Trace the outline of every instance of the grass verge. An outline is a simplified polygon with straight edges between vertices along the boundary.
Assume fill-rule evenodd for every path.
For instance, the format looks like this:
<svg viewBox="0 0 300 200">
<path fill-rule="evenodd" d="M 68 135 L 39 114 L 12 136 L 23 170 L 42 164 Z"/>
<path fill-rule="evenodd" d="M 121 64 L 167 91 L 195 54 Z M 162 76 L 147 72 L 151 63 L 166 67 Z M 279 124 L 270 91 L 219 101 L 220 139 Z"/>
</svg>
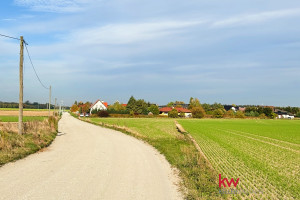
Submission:
<svg viewBox="0 0 300 200">
<path fill-rule="evenodd" d="M 9 162 L 17 160 L 25 157 L 30 154 L 34 153 L 45 147 L 49 146 L 57 135 L 57 130 L 58 118 L 51 117 L 47 119 L 42 121 L 31 121 L 24 124 L 24 130 L 25 134 L 20 135 L 14 130 L 17 130 L 17 123 L 10 123 L 0 124 L 0 166 L 1 166 Z"/>
<path fill-rule="evenodd" d="M 158 151 L 164 155 L 167 160 L 171 165 L 179 170 L 179 175 L 182 180 L 181 187 L 185 194 L 185 199 L 191 200 L 192 199 L 219 199 L 225 197 L 218 194 L 218 186 L 216 182 L 216 172 L 210 167 L 205 159 L 199 153 L 187 135 L 178 133 L 173 119 L 150 118 L 146 119 L 132 118 L 94 118 L 86 119 L 84 118 L 83 120 L 99 125 L 117 130 L 133 136 L 146 142 L 155 147 Z"/>
<path fill-rule="evenodd" d="M 47 119 L 47 117 L 39 116 L 23 116 L 23 120 L 24 122 L 35 121 L 42 121 L 46 119 Z M 0 116 L 0 122 L 18 122 L 19 117 L 17 116 Z"/>
</svg>

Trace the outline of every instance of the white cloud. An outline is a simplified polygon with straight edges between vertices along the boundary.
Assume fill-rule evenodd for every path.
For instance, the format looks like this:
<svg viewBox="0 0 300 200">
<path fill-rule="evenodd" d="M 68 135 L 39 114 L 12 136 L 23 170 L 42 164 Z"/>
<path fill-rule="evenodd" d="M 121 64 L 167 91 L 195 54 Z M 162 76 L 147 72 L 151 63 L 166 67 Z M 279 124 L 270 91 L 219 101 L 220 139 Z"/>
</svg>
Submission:
<svg viewBox="0 0 300 200">
<path fill-rule="evenodd" d="M 300 15 L 300 9 L 298 8 L 296 9 L 289 9 L 272 11 L 264 12 L 253 14 L 248 14 L 237 16 L 230 18 L 225 19 L 217 21 L 215 21 L 212 25 L 212 27 L 220 27 L 235 26 L 248 24 L 255 23 L 259 23 L 270 20 L 275 19 Z"/>
<path fill-rule="evenodd" d="M 74 12 L 82 10 L 84 6 L 93 1 L 89 0 L 15 0 L 15 2 L 17 5 L 24 6 L 28 7 L 35 11 L 55 12 Z"/>
<path fill-rule="evenodd" d="M 186 28 L 198 25 L 202 23 L 201 21 L 166 21 L 164 22 L 138 23 L 124 24 L 116 24 L 106 25 L 106 26 L 80 30 L 72 34 L 72 40 L 81 41 L 82 44 L 128 44 L 136 42 L 152 40 L 157 38 L 161 38 L 167 36 L 180 32 L 185 31 Z"/>
</svg>

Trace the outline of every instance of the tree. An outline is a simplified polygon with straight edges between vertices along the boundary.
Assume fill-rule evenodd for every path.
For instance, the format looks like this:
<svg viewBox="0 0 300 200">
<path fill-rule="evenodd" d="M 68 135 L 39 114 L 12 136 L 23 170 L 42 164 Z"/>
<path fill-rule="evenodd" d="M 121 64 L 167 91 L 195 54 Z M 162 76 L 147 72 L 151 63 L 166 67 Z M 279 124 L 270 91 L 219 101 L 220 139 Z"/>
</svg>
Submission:
<svg viewBox="0 0 300 200">
<path fill-rule="evenodd" d="M 201 104 L 198 98 L 195 98 L 195 99 L 192 97 L 190 98 L 189 107 L 187 108 L 192 109 L 195 107 L 201 107 Z"/>
<path fill-rule="evenodd" d="M 243 112 L 241 111 L 237 111 L 235 117 L 238 118 L 245 118 L 245 116 Z"/>
<path fill-rule="evenodd" d="M 230 118 L 234 118 L 235 115 L 232 109 L 228 110 L 225 114 L 225 116 Z"/>
<path fill-rule="evenodd" d="M 213 111 L 213 117 L 216 118 L 223 118 L 224 114 L 222 110 L 221 109 L 217 109 Z"/>
<path fill-rule="evenodd" d="M 142 114 L 148 115 L 146 114 L 148 114 L 147 109 L 148 111 L 148 104 L 142 99 L 140 99 L 136 101 L 135 106 L 135 110 L 134 108 L 135 113 Z"/>
<path fill-rule="evenodd" d="M 205 116 L 205 112 L 203 108 L 200 106 L 196 106 L 198 107 L 193 107 L 191 110 L 193 119 L 194 118 L 203 118 Z"/>
<path fill-rule="evenodd" d="M 159 108 L 157 105 L 152 104 L 148 109 L 148 111 L 152 113 L 154 115 L 158 115 L 160 113 Z"/>
<path fill-rule="evenodd" d="M 172 109 L 169 113 L 168 111 L 168 117 L 173 118 L 178 118 L 179 116 L 178 115 L 178 111 L 176 109 Z"/>
<path fill-rule="evenodd" d="M 132 96 L 131 96 L 127 104 L 126 109 L 129 111 L 134 111 L 136 106 L 136 99 Z"/>
<path fill-rule="evenodd" d="M 174 106 L 174 102 L 169 102 L 167 105 L 167 107 L 173 107 Z"/>
<path fill-rule="evenodd" d="M 296 115 L 296 117 L 300 118 L 300 113 L 299 111 Z"/>
<path fill-rule="evenodd" d="M 70 110 L 72 112 L 77 112 L 79 109 L 77 105 L 75 104 L 73 104 Z"/>
</svg>

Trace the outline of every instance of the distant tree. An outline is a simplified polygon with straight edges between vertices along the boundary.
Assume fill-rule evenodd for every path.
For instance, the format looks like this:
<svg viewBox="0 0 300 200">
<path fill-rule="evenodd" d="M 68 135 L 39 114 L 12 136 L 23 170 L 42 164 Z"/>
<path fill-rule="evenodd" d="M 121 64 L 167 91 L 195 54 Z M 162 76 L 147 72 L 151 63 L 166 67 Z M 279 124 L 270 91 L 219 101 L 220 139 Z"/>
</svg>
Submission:
<svg viewBox="0 0 300 200">
<path fill-rule="evenodd" d="M 109 106 L 108 105 L 108 110 L 123 111 L 126 109 L 124 106 L 117 101 L 115 103 Z"/>
<path fill-rule="evenodd" d="M 263 113 L 268 117 L 272 117 L 271 116 L 273 112 L 272 108 L 268 107 L 264 107 L 263 109 Z"/>
<path fill-rule="evenodd" d="M 134 108 L 135 113 L 142 114 L 148 115 L 146 114 L 148 114 L 147 110 L 148 112 L 148 105 L 143 99 L 139 99 L 138 101 L 137 99 L 135 106 L 135 110 Z"/>
<path fill-rule="evenodd" d="M 203 118 L 205 116 L 205 112 L 203 108 L 200 106 L 196 106 L 198 107 L 193 107 L 191 110 L 193 119 L 194 118 Z"/>
<path fill-rule="evenodd" d="M 174 107 L 174 102 L 169 102 L 167 105 L 167 107 Z"/>
<path fill-rule="evenodd" d="M 148 111 L 152 113 L 154 115 L 158 115 L 160 113 L 159 108 L 157 105 L 152 104 L 148 109 Z"/>
<path fill-rule="evenodd" d="M 132 96 L 131 96 L 127 104 L 126 109 L 126 110 L 131 111 L 135 111 L 136 107 L 136 99 Z"/>
<path fill-rule="evenodd" d="M 77 105 L 78 105 L 78 102 L 75 100 L 74 104 Z"/>
<path fill-rule="evenodd" d="M 237 111 L 235 115 L 236 118 L 245 118 L 245 116 L 243 112 L 241 111 Z"/>
<path fill-rule="evenodd" d="M 178 111 L 176 109 L 172 109 L 169 113 L 168 111 L 168 117 L 173 118 L 178 118 L 179 116 L 178 115 Z"/>
<path fill-rule="evenodd" d="M 271 116 L 270 117 L 271 119 L 275 119 L 279 116 L 277 114 L 272 112 Z"/>
<path fill-rule="evenodd" d="M 234 114 L 233 110 L 229 109 L 231 110 L 228 110 L 225 114 L 226 117 L 233 118 L 235 117 L 235 112 Z"/>
<path fill-rule="evenodd" d="M 224 113 L 221 109 L 217 109 L 213 111 L 213 117 L 216 118 L 223 118 L 224 114 Z"/>
<path fill-rule="evenodd" d="M 266 119 L 268 117 L 263 113 L 262 112 L 259 116 L 260 119 Z"/>
<path fill-rule="evenodd" d="M 77 112 L 79 109 L 77 105 L 75 104 L 74 103 L 70 109 L 71 112 Z"/>
<path fill-rule="evenodd" d="M 299 111 L 296 115 L 296 117 L 300 118 L 300 113 Z"/>
<path fill-rule="evenodd" d="M 82 108 L 82 112 L 85 113 L 89 112 L 90 110 L 91 103 L 89 102 L 85 102 L 87 103 L 83 104 Z"/>
<path fill-rule="evenodd" d="M 192 97 L 190 98 L 189 107 L 187 108 L 192 109 L 195 107 L 201 107 L 201 104 L 198 98 L 195 98 L 195 99 Z"/>
</svg>

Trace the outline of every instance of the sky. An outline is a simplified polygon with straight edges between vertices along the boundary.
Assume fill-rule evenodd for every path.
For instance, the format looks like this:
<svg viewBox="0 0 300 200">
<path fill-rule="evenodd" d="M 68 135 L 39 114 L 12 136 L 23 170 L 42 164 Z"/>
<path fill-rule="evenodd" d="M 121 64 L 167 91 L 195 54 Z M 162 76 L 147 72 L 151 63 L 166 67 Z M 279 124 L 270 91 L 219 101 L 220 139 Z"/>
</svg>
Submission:
<svg viewBox="0 0 300 200">
<path fill-rule="evenodd" d="M 197 0 L 182 1 L 176 0 L 61 0 L 9 0 L 0 2 L 0 34 L 16 37 L 24 36 L 32 61 L 43 84 L 52 87 L 52 103 L 56 97 L 60 103 L 62 99 L 65 105 L 70 105 L 75 101 L 95 101 L 99 99 L 112 103 L 117 100 L 126 103 L 131 96 L 162 105 L 175 100 L 188 102 L 191 97 L 196 97 L 203 103 L 214 103 L 246 105 L 300 106 L 300 31 L 300 0 L 274 0 L 270 1 L 246 0 L 209 1 Z M 0 37 L 0 101 L 18 101 L 19 83 L 19 41 Z M 25 51 L 24 64 L 24 101 L 48 102 L 49 91 L 42 87 L 35 75 Z"/>
</svg>

